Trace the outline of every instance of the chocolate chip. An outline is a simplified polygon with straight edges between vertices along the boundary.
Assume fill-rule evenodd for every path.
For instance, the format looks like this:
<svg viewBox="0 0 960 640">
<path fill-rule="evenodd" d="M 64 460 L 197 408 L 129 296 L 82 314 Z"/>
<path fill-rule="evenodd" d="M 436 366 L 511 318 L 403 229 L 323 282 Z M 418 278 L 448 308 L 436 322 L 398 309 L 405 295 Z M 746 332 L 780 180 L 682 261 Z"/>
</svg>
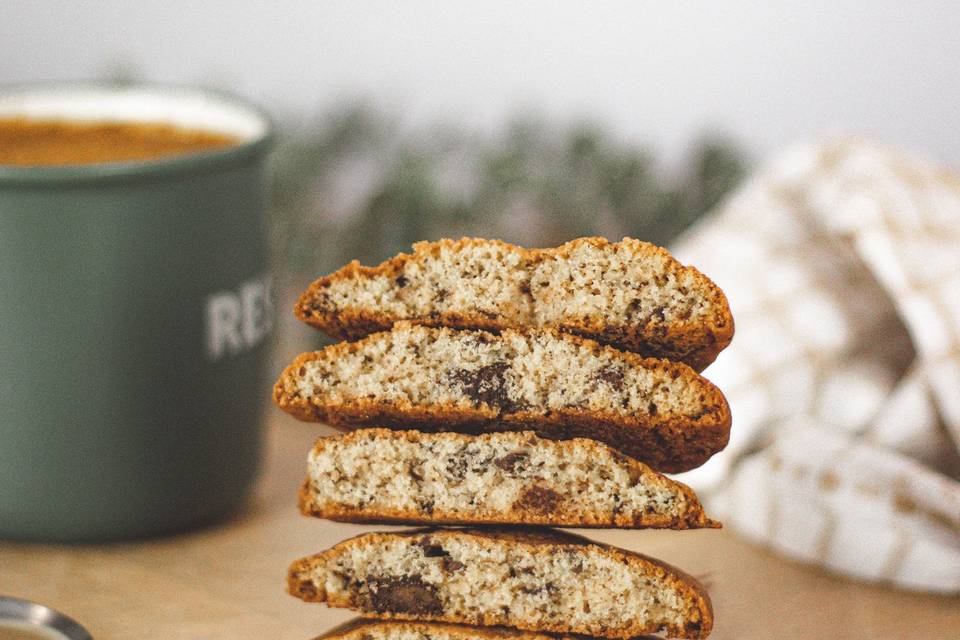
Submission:
<svg viewBox="0 0 960 640">
<path fill-rule="evenodd" d="M 546 593 L 551 594 L 556 592 L 557 588 L 555 584 L 551 582 L 548 582 L 534 587 L 528 586 L 521 587 L 519 590 L 526 594 L 533 594 Z"/>
<path fill-rule="evenodd" d="M 446 572 L 453 572 L 462 569 L 465 565 L 458 561 L 452 559 L 447 551 L 440 544 L 432 543 L 429 538 L 422 538 L 413 544 L 422 548 L 424 557 L 433 558 L 442 558 L 441 565 Z M 432 511 L 433 505 L 431 501 L 430 510 Z"/>
<path fill-rule="evenodd" d="M 555 511 L 558 506 L 563 500 L 563 496 L 551 489 L 539 485 L 535 485 L 524 492 L 518 500 L 514 503 L 513 507 L 517 509 L 523 509 L 543 513 L 549 513 Z"/>
<path fill-rule="evenodd" d="M 309 581 L 304 581 L 299 584 L 297 588 L 299 593 L 303 596 L 308 598 L 312 598 L 316 597 L 318 592 L 316 587 L 314 583 Z"/>
<path fill-rule="evenodd" d="M 450 379 L 461 387 L 463 393 L 477 404 L 484 404 L 498 408 L 507 413 L 512 412 L 519 408 L 517 404 L 511 400 L 507 391 L 504 374 L 510 367 L 509 363 L 499 362 L 471 370 L 454 370 L 449 375 Z"/>
<path fill-rule="evenodd" d="M 406 287 L 409 283 L 409 279 L 403 275 L 399 275 L 395 280 L 396 285 L 401 288 Z"/>
<path fill-rule="evenodd" d="M 459 453 L 448 457 L 446 461 L 446 470 L 448 475 L 455 480 L 463 480 L 467 472 L 468 466 L 464 451 L 457 452 Z"/>
<path fill-rule="evenodd" d="M 453 559 L 448 556 L 442 560 L 442 567 L 446 572 L 451 573 L 458 571 L 464 568 L 465 564 L 459 561 Z"/>
<path fill-rule="evenodd" d="M 613 390 L 620 392 L 624 390 L 624 373 L 623 369 L 615 365 L 611 364 L 604 367 L 596 376 L 597 379 L 610 385 Z"/>
<path fill-rule="evenodd" d="M 470 350 L 474 350 L 479 349 L 481 345 L 486 345 L 492 342 L 491 336 L 485 332 L 483 333 L 473 333 L 463 336 L 461 339 L 465 349 Z"/>
<path fill-rule="evenodd" d="M 499 459 L 494 462 L 495 466 L 510 473 L 515 473 L 526 465 L 529 458 L 528 454 L 524 452 L 512 452 Z"/>
<path fill-rule="evenodd" d="M 441 545 L 431 542 L 429 538 L 422 538 L 413 544 L 422 548 L 424 557 L 442 557 L 450 555 Z"/>
<path fill-rule="evenodd" d="M 658 408 L 656 404 L 652 402 L 651 401 L 648 405 L 648 413 L 652 416 L 656 416 L 658 412 Z"/>
<path fill-rule="evenodd" d="M 484 473 L 494 458 L 494 454 L 491 453 L 475 459 L 470 469 L 473 473 L 478 474 Z"/>
<path fill-rule="evenodd" d="M 439 615 L 443 613 L 443 605 L 434 586 L 424 582 L 420 576 L 379 578 L 368 577 L 368 591 L 359 603 L 361 609 L 378 613 L 393 613 L 417 615 Z"/>
</svg>

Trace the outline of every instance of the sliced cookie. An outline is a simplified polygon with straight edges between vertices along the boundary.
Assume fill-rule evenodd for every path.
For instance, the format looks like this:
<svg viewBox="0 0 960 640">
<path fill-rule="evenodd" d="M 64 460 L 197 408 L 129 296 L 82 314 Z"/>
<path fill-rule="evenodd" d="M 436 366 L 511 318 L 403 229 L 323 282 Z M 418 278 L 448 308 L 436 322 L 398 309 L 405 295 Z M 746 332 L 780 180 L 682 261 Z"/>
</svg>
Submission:
<svg viewBox="0 0 960 640">
<path fill-rule="evenodd" d="M 646 358 L 553 330 L 505 331 L 500 334 L 399 323 L 391 331 L 374 334 L 356 342 L 335 344 L 321 351 L 301 355 L 283 373 L 275 387 L 274 399 L 281 408 L 304 420 L 324 421 L 339 427 L 385 426 L 390 428 L 464 432 L 533 430 L 540 436 L 555 439 L 586 437 L 601 441 L 661 471 L 678 472 L 697 467 L 727 444 L 731 419 L 728 404 L 719 390 L 684 364 Z"/>
<path fill-rule="evenodd" d="M 661 528 L 683 529 L 721 526 L 707 517 L 694 493 L 687 486 L 666 477 L 598 442 L 581 438 L 565 441 L 544 440 L 529 432 L 507 432 L 478 435 L 364 429 L 343 435 L 321 438 L 308 456 L 308 477 L 300 493 L 300 510 L 306 515 L 351 522 L 438 524 L 519 524 L 579 527 Z"/>
<path fill-rule="evenodd" d="M 685 362 L 698 371 L 710 364 L 732 339 L 734 327 L 727 300 L 719 288 L 696 269 L 679 264 L 665 249 L 629 237 L 613 244 L 602 238 L 581 238 L 552 249 L 526 249 L 494 240 L 464 238 L 458 241 L 417 242 L 412 254 L 402 254 L 375 267 L 363 267 L 356 261 L 313 283 L 296 304 L 297 317 L 338 339 L 354 339 L 389 328 L 397 321 L 410 320 L 429 325 L 494 330 L 535 326 L 556 328 L 641 354 Z"/>
<path fill-rule="evenodd" d="M 299 560 L 291 566 L 287 580 L 290 593 L 306 601 L 327 603 L 331 606 L 351 608 L 371 617 L 511 627 L 532 631 L 581 634 L 609 638 L 631 638 L 641 634 L 662 631 L 680 638 L 704 638 L 711 632 L 713 617 L 708 595 L 693 578 L 672 567 L 648 557 L 553 530 L 539 532 L 504 529 L 449 529 L 394 533 L 368 533 L 340 543 L 325 552 Z"/>
<path fill-rule="evenodd" d="M 329 631 L 314 640 L 562 640 L 568 638 L 572 640 L 588 640 L 586 636 L 549 634 L 499 627 L 484 627 L 432 622 L 392 621 L 356 618 Z M 652 640 L 657 640 L 652 636 L 643 636 Z"/>
</svg>

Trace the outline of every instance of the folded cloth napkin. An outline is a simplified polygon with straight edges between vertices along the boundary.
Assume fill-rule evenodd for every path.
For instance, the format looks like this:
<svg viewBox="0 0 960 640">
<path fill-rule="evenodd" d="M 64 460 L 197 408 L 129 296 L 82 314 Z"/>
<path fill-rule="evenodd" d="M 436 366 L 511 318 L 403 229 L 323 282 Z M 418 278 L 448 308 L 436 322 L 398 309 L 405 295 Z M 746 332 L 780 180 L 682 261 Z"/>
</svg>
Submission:
<svg viewBox="0 0 960 640">
<path fill-rule="evenodd" d="M 734 415 L 729 447 L 698 470 L 679 476 L 700 491 L 707 506 L 736 530 L 783 553 L 860 579 L 889 582 L 905 588 L 944 593 L 960 593 L 960 254 L 960 177 L 924 161 L 865 140 L 841 137 L 792 149 L 765 167 L 720 208 L 684 236 L 674 250 L 681 260 L 695 264 L 727 292 L 737 327 L 733 343 L 704 374 L 726 392 Z"/>
</svg>

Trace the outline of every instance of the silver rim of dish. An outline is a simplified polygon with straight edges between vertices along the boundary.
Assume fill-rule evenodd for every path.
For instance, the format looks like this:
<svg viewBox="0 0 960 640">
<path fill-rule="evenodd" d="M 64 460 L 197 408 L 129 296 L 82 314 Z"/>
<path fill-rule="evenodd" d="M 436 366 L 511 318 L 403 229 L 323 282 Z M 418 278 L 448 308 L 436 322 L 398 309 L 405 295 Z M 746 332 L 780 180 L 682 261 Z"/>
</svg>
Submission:
<svg viewBox="0 0 960 640">
<path fill-rule="evenodd" d="M 47 606 L 13 597 L 0 596 L 0 624 L 4 621 L 13 621 L 20 622 L 44 631 L 53 631 L 70 640 L 92 640 L 90 633 L 73 619 Z"/>
</svg>

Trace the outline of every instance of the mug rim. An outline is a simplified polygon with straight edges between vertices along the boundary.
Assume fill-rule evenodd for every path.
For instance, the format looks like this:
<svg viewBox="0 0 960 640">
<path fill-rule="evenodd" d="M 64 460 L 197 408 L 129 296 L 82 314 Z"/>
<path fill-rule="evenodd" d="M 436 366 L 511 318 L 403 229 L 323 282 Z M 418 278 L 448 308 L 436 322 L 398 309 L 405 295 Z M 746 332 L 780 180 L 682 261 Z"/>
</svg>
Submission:
<svg viewBox="0 0 960 640">
<path fill-rule="evenodd" d="M 257 131 L 248 137 L 228 146 L 148 159 L 123 160 L 110 162 L 66 165 L 0 165 L 0 185 L 9 184 L 67 183 L 139 178 L 182 173 L 195 173 L 240 162 L 263 155 L 271 148 L 275 139 L 275 124 L 265 110 L 258 105 L 227 91 L 198 86 L 139 82 L 124 84 L 105 82 L 34 82 L 11 85 L 0 85 L 0 101 L 11 98 L 61 94 L 75 98 L 86 94 L 106 97 L 127 95 L 165 100 L 172 103 L 188 100 L 207 102 L 210 106 L 231 110 L 253 122 Z M 122 121 L 122 117 L 103 117 L 100 121 Z M 159 117 L 148 122 L 172 123 Z M 49 119 L 70 120 L 69 116 L 55 116 Z M 132 117 L 125 121 L 134 122 L 138 121 Z"/>
</svg>

